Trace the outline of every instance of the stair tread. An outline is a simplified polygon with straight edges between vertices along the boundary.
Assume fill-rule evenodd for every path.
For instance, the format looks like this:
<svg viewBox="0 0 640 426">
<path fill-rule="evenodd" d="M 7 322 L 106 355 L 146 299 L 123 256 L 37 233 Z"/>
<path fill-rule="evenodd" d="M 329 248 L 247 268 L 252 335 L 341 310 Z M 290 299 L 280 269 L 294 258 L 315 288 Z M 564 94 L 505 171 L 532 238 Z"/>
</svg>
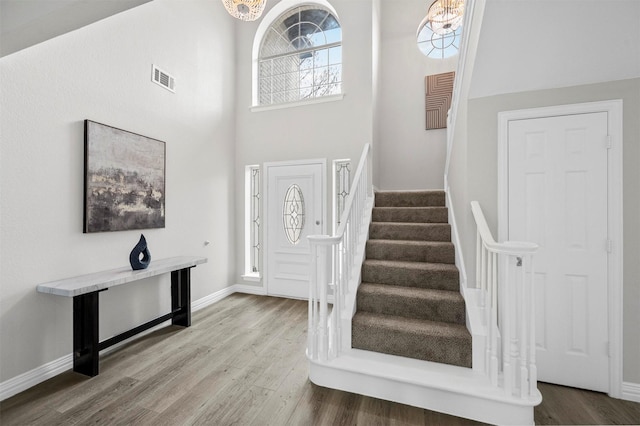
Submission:
<svg viewBox="0 0 640 426">
<path fill-rule="evenodd" d="M 424 262 L 404 261 L 394 260 L 372 259 L 365 259 L 364 264 L 365 265 L 395 267 L 410 269 L 425 270 L 458 272 L 457 267 L 453 264 Z"/>
<path fill-rule="evenodd" d="M 385 211 L 399 210 L 402 211 L 442 211 L 448 208 L 445 206 L 377 206 L 373 207 L 374 210 Z"/>
<path fill-rule="evenodd" d="M 444 206 L 375 206 L 374 209 L 397 209 L 418 210 L 430 210 L 445 209 L 448 207 Z"/>
<path fill-rule="evenodd" d="M 443 241 L 434 241 L 412 240 L 390 239 L 369 239 L 368 242 L 375 244 L 403 245 L 420 246 L 443 247 L 448 247 L 453 246 L 453 242 Z"/>
<path fill-rule="evenodd" d="M 458 291 L 420 288 L 380 283 L 372 283 L 362 282 L 357 291 L 357 308 L 359 312 L 369 312 L 403 317 L 462 324 L 465 324 L 465 304 L 464 299 Z"/>
<path fill-rule="evenodd" d="M 375 195 L 375 205 L 378 207 L 391 207 L 395 206 L 402 207 L 420 207 L 435 206 L 439 207 L 445 205 L 445 194 L 443 190 L 414 190 L 410 191 L 377 191 Z"/>
<path fill-rule="evenodd" d="M 471 336 L 465 325 L 445 322 L 441 322 L 422 319 L 409 318 L 370 312 L 365 312 L 359 311 L 354 315 L 353 320 L 354 323 L 397 332 L 398 331 L 424 336 L 428 336 L 466 340 L 471 341 Z"/>
<path fill-rule="evenodd" d="M 433 223 L 433 222 L 371 222 L 369 230 L 369 239 L 374 240 L 382 239 L 391 240 L 435 241 L 446 242 L 451 242 L 451 228 L 448 223 L 440 222 Z"/>
<path fill-rule="evenodd" d="M 403 207 L 399 206 L 381 206 L 373 208 L 372 215 L 372 222 L 377 223 L 448 223 L 448 208 L 444 206 L 422 206 L 418 207 L 412 206 Z"/>
<path fill-rule="evenodd" d="M 375 194 L 444 194 L 444 190 L 438 189 L 425 189 L 403 190 L 390 190 L 378 189 Z"/>
<path fill-rule="evenodd" d="M 400 227 L 422 227 L 426 228 L 431 227 L 449 227 L 450 225 L 444 222 L 380 222 L 372 221 L 371 223 L 379 226 Z"/>
<path fill-rule="evenodd" d="M 427 299 L 437 301 L 445 301 L 464 302 L 464 299 L 459 291 L 413 287 L 396 285 L 392 285 L 381 283 L 376 283 L 362 282 L 358 289 L 359 292 L 368 293 L 382 293 L 388 295 L 408 297 L 416 299 Z"/>
</svg>

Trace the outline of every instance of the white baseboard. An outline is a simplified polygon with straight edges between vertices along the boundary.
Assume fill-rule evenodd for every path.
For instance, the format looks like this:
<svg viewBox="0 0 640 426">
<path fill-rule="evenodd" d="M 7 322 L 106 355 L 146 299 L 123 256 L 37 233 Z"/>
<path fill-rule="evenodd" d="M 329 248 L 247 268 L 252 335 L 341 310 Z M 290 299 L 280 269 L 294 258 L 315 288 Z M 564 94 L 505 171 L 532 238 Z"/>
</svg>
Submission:
<svg viewBox="0 0 640 426">
<path fill-rule="evenodd" d="M 233 291 L 233 292 L 249 294 L 258 295 L 267 295 L 266 289 L 262 286 L 256 286 L 241 284 L 235 284 L 230 287 Z"/>
<path fill-rule="evenodd" d="M 217 302 L 234 293 L 233 286 L 230 286 L 209 295 L 199 299 L 191 303 L 191 308 L 192 312 L 197 311 L 204 308 L 209 306 Z"/>
<path fill-rule="evenodd" d="M 71 353 L 61 357 L 36 368 L 1 383 L 0 384 L 0 401 L 4 400 L 70 369 L 73 368 L 73 358 Z M 247 287 L 258 288 L 250 286 L 243 286 L 242 289 L 236 289 L 237 285 L 232 285 L 195 301 L 191 305 L 192 312 L 202 309 L 215 303 L 236 292 L 249 292 L 247 291 L 240 291 Z M 132 339 L 138 338 L 166 326 L 170 322 L 160 324 L 102 351 L 103 355 L 110 352 L 127 343 Z"/>
<path fill-rule="evenodd" d="M 626 382 L 622 382 L 622 394 L 621 399 L 636 402 L 640 402 L 640 384 L 636 383 Z"/>
<path fill-rule="evenodd" d="M 68 354 L 41 366 L 15 377 L 4 382 L 0 383 L 0 402 L 14 395 L 40 383 L 62 373 L 72 367 L 73 363 L 72 354 Z"/>
</svg>

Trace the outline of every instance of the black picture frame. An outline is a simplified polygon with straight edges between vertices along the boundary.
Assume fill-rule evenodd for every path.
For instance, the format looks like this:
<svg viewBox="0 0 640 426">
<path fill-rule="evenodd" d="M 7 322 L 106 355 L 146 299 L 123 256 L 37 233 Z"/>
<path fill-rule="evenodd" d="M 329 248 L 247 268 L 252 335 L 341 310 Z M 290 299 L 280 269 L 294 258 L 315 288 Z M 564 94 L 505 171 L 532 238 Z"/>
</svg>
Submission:
<svg viewBox="0 0 640 426">
<path fill-rule="evenodd" d="M 84 233 L 105 232 L 157 228 L 165 228 L 165 199 L 166 143 L 161 141 L 89 120 L 84 120 L 84 129 L 85 164 L 84 171 Z"/>
</svg>

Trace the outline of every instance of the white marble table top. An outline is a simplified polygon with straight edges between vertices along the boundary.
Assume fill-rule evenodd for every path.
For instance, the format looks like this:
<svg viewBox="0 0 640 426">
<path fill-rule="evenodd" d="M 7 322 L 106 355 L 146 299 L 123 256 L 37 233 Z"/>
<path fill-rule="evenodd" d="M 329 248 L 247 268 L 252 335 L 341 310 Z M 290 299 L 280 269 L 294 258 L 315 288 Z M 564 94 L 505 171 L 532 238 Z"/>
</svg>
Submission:
<svg viewBox="0 0 640 426">
<path fill-rule="evenodd" d="M 146 269 L 138 270 L 132 270 L 130 266 L 65 279 L 43 283 L 37 286 L 37 291 L 62 296 L 71 297 L 104 289 L 181 269 L 195 266 L 207 262 L 207 258 L 183 256 L 156 260 L 152 260 L 150 264 Z"/>
</svg>

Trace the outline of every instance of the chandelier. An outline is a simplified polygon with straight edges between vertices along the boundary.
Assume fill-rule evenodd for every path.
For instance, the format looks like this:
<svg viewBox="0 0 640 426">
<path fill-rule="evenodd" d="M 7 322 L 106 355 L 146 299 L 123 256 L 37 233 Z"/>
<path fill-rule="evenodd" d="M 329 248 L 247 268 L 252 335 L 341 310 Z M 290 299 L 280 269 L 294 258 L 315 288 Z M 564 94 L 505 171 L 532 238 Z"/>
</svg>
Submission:
<svg viewBox="0 0 640 426">
<path fill-rule="evenodd" d="M 464 0 L 436 0 L 430 7 L 427 14 L 427 22 L 434 33 L 441 35 L 453 32 L 461 26 L 463 22 L 464 4 Z"/>
<path fill-rule="evenodd" d="M 222 0 L 223 5 L 230 15 L 242 21 L 254 21 L 260 17 L 265 7 L 267 0 Z"/>
</svg>

